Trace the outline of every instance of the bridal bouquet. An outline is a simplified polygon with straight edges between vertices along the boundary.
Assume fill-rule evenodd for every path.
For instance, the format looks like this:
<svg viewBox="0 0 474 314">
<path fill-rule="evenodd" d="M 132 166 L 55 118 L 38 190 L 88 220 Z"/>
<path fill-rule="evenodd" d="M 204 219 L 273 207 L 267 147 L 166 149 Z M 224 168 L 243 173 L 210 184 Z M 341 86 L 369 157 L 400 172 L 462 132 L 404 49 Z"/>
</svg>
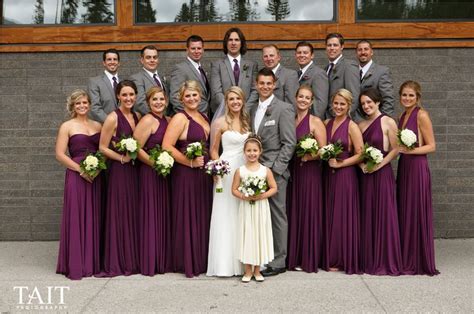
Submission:
<svg viewBox="0 0 474 314">
<path fill-rule="evenodd" d="M 139 150 L 140 150 L 140 146 L 136 140 L 132 137 L 123 137 L 119 142 L 115 144 L 115 148 L 116 147 L 118 151 L 127 153 L 133 161 L 137 158 Z"/>
<path fill-rule="evenodd" d="M 370 147 L 367 143 L 364 145 L 364 149 L 361 157 L 363 162 L 367 164 L 366 165 L 367 169 L 370 173 L 376 165 L 381 163 L 383 159 L 383 155 L 382 152 L 378 149 L 371 146 Z"/>
<path fill-rule="evenodd" d="M 337 156 L 343 152 L 343 148 L 341 143 L 342 142 L 338 141 L 335 143 L 331 143 L 327 145 L 322 147 L 319 151 L 320 157 L 322 160 L 327 161 L 332 158 L 337 158 Z"/>
<path fill-rule="evenodd" d="M 206 172 L 207 174 L 218 177 L 217 178 L 216 185 L 216 192 L 218 193 L 222 193 L 223 191 L 222 180 L 222 176 L 230 174 L 231 170 L 231 168 L 229 162 L 225 160 L 210 160 L 205 166 Z"/>
<path fill-rule="evenodd" d="M 153 169 L 160 175 L 165 177 L 170 173 L 172 168 L 174 164 L 174 160 L 170 152 L 162 149 L 160 145 L 157 145 L 149 151 L 149 158 L 153 163 Z"/>
<path fill-rule="evenodd" d="M 268 190 L 268 186 L 267 181 L 263 178 L 256 176 L 249 176 L 242 180 L 238 188 L 238 192 L 239 191 L 245 195 L 245 197 L 254 196 L 261 194 Z M 253 205 L 255 204 L 255 200 L 249 200 L 250 204 Z"/>
<path fill-rule="evenodd" d="M 101 170 L 105 170 L 107 168 L 106 164 L 105 159 L 101 153 L 99 152 L 95 152 L 97 153 L 89 153 L 80 163 L 80 168 L 82 172 L 87 174 L 90 178 L 95 178 Z"/>
<path fill-rule="evenodd" d="M 408 129 L 398 130 L 397 135 L 399 144 L 405 146 L 409 149 L 411 149 L 415 148 L 416 140 L 417 142 L 417 137 L 416 135 L 412 130 Z"/>
<path fill-rule="evenodd" d="M 186 158 L 191 160 L 197 157 L 200 157 L 204 155 L 204 144 L 201 142 L 194 142 L 189 144 L 188 144 L 184 153 L 186 157 Z"/>
<path fill-rule="evenodd" d="M 296 155 L 301 158 L 302 157 L 306 154 L 310 154 L 313 158 L 318 152 L 319 148 L 317 141 L 314 138 L 312 134 L 308 134 L 304 136 L 298 141 L 298 142 L 296 146 Z"/>
</svg>

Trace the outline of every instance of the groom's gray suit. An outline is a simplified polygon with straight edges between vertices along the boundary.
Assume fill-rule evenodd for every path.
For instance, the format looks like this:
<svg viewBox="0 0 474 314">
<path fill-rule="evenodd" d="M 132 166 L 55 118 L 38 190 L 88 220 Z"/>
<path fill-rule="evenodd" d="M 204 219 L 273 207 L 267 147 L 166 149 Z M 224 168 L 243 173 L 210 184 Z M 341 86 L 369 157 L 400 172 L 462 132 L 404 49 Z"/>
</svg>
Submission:
<svg viewBox="0 0 474 314">
<path fill-rule="evenodd" d="M 271 212 L 275 259 L 268 265 L 275 268 L 285 268 L 285 263 L 287 252 L 287 238 L 288 228 L 286 212 L 286 194 L 287 184 L 290 173 L 288 169 L 288 165 L 292 157 L 296 143 L 295 118 L 295 113 L 293 105 L 284 102 L 275 97 L 267 108 L 258 130 L 253 131 L 262 138 L 263 153 L 260 159 L 261 163 L 272 170 L 278 187 L 278 193 L 269 199 Z M 251 117 L 252 127 L 254 129 L 255 115 L 259 101 L 249 104 L 249 109 Z"/>
</svg>

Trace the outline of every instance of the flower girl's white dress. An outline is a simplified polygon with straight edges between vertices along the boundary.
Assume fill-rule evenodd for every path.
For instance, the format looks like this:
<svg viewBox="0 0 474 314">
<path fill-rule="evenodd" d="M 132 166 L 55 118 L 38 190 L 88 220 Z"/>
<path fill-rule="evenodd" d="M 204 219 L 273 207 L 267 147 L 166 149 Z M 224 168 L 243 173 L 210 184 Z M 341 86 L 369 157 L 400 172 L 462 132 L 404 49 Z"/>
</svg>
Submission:
<svg viewBox="0 0 474 314">
<path fill-rule="evenodd" d="M 255 202 L 252 206 L 249 201 L 240 201 L 239 214 L 238 254 L 237 255 L 243 264 L 260 265 L 268 264 L 274 257 L 272 230 L 270 209 L 268 199 L 264 199 Z M 239 167 L 241 181 L 250 176 L 257 176 L 266 179 L 267 173 L 267 168 L 261 164 L 257 171 L 251 171 L 244 166 Z"/>
</svg>

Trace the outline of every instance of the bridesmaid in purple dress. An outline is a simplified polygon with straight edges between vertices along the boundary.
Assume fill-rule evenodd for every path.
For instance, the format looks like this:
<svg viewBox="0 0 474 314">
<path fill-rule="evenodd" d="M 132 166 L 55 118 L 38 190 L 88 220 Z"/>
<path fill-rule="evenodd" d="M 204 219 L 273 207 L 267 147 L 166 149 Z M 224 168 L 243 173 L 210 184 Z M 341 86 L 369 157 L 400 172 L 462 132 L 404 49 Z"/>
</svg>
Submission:
<svg viewBox="0 0 474 314">
<path fill-rule="evenodd" d="M 306 154 L 300 158 L 295 155 L 290 165 L 292 179 L 289 183 L 287 199 L 288 203 L 288 258 L 287 267 L 291 270 L 303 270 L 307 272 L 317 272 L 322 260 L 323 210 L 322 167 L 319 157 Z M 320 147 L 326 146 L 326 128 L 320 119 L 309 112 L 314 100 L 314 96 L 311 87 L 303 84 L 296 93 L 296 108 L 297 112 L 296 123 L 296 134 L 298 141 L 304 136 L 310 134 L 316 139 Z"/>
<path fill-rule="evenodd" d="M 207 117 L 198 111 L 202 93 L 198 83 L 194 81 L 185 81 L 179 91 L 179 99 L 183 104 L 184 110 L 176 114 L 171 120 L 163 141 L 163 148 L 172 152 L 175 162 L 171 180 L 172 184 L 171 201 L 173 210 L 172 217 L 172 242 L 173 258 L 172 263 L 175 272 L 182 272 L 189 278 L 206 272 L 208 252 L 210 218 L 212 203 L 212 177 L 206 174 L 203 168 L 208 159 L 208 155 L 190 160 L 183 154 L 188 144 L 195 142 L 205 142 L 205 150 L 208 151 L 208 140 L 210 129 Z"/>
<path fill-rule="evenodd" d="M 361 181 L 361 219 L 361 233 L 361 269 L 366 273 L 374 275 L 389 275 L 396 276 L 401 274 L 401 254 L 398 217 L 396 201 L 395 179 L 390 162 L 398 155 L 397 142 L 397 126 L 395 121 L 391 118 L 382 114 L 379 109 L 382 98 L 376 89 L 368 89 L 361 92 L 359 100 L 362 108 L 367 116 L 365 120 L 359 123 L 359 127 L 363 134 L 364 143 L 378 149 L 383 153 L 384 157 L 381 163 L 376 165 L 372 169 L 368 169 L 365 163 L 359 164 L 362 170 Z"/>
<path fill-rule="evenodd" d="M 139 153 L 138 157 L 141 162 L 139 176 L 139 218 L 138 222 L 139 238 L 140 270 L 143 275 L 152 276 L 158 273 L 162 274 L 167 271 L 171 271 L 170 259 L 171 255 L 170 248 L 170 221 L 171 209 L 169 201 L 169 177 L 164 177 L 158 174 L 153 168 L 154 164 L 150 159 L 148 154 L 149 150 L 153 149 L 157 144 L 161 146 L 168 123 L 167 117 L 164 116 L 167 105 L 167 100 L 163 90 L 159 87 L 152 87 L 147 92 L 146 97 L 150 112 L 141 119 L 134 132 L 134 137 L 138 142 L 142 148 Z"/>
<path fill-rule="evenodd" d="M 439 273 L 436 269 L 435 262 L 432 200 L 431 187 L 431 177 L 426 154 L 435 152 L 436 147 L 432 123 L 426 110 L 420 108 L 421 94 L 421 88 L 418 82 L 412 81 L 405 81 L 400 88 L 400 101 L 405 110 L 400 117 L 399 129 L 410 129 L 417 135 L 417 143 L 412 150 L 400 144 L 399 149 L 401 154 L 398 165 L 397 184 L 397 196 L 399 216 L 403 271 L 408 274 L 418 274 L 435 275 Z"/>
<path fill-rule="evenodd" d="M 331 271 L 343 270 L 348 274 L 355 274 L 360 273 L 359 256 L 359 197 L 358 180 L 355 166 L 359 163 L 363 145 L 362 135 L 357 125 L 348 116 L 352 102 L 352 95 L 347 89 L 339 89 L 332 99 L 332 109 L 336 118 L 325 121 L 327 134 L 327 143 L 334 143 L 340 141 L 343 147 L 343 151 L 337 158 L 333 158 L 328 161 L 329 168 L 325 170 L 326 178 L 325 202 L 326 242 L 327 256 L 325 261 L 326 267 Z"/>
<path fill-rule="evenodd" d="M 137 88 L 132 81 L 124 80 L 119 83 L 116 90 L 117 97 L 120 104 L 118 109 L 110 113 L 104 122 L 100 140 L 100 150 L 110 161 L 106 211 L 105 216 L 104 235 L 103 272 L 101 276 L 131 275 L 139 272 L 138 237 L 137 223 L 138 189 L 138 173 L 136 165 L 131 159 L 129 155 L 118 151 L 112 146 L 124 137 L 131 137 L 138 122 L 138 116 L 132 110 L 136 100 Z"/>
<path fill-rule="evenodd" d="M 90 98 L 84 90 L 76 90 L 68 97 L 67 108 L 72 118 L 61 125 L 57 138 L 55 151 L 57 160 L 67 168 L 65 179 L 63 213 L 61 227 L 59 253 L 56 273 L 62 274 L 71 279 L 76 280 L 94 275 L 100 271 L 100 255 L 99 242 L 100 235 L 101 175 L 91 178 L 80 169 L 80 162 L 90 153 L 95 153 L 98 149 L 101 124 L 87 118 L 90 107 Z"/>
</svg>

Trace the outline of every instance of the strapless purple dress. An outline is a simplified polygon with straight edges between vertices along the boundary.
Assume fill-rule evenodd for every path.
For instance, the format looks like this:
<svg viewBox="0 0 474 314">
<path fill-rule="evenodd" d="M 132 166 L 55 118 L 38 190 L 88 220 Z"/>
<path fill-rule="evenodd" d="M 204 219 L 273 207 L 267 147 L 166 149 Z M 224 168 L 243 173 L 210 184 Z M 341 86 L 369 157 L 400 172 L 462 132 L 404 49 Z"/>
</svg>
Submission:
<svg viewBox="0 0 474 314">
<path fill-rule="evenodd" d="M 57 267 L 56 273 L 63 274 L 68 278 L 76 280 L 96 274 L 100 271 L 100 222 L 101 200 L 101 180 L 102 176 L 100 173 L 91 184 L 79 176 L 79 173 L 67 168 L 65 178 L 63 212 L 61 225 L 59 251 Z M 88 153 L 95 153 L 98 149 L 100 133 L 90 136 L 83 134 L 78 134 L 74 135 L 69 138 L 68 148 L 71 158 L 78 164 L 86 157 Z"/>
</svg>

